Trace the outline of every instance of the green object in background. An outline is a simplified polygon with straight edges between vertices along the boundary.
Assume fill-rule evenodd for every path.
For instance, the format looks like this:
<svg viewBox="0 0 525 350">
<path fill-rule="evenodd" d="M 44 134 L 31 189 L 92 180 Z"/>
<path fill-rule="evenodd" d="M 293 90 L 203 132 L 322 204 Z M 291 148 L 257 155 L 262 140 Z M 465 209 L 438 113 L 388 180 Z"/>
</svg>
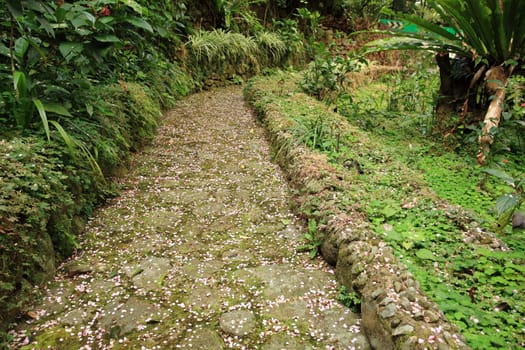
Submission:
<svg viewBox="0 0 525 350">
<path fill-rule="evenodd" d="M 388 19 L 379 19 L 379 23 L 384 26 L 392 30 L 407 33 L 411 33 L 415 34 L 421 31 L 419 27 L 416 24 L 405 21 Z M 443 28 L 452 34 L 456 35 L 456 30 L 451 27 L 445 27 Z"/>
</svg>

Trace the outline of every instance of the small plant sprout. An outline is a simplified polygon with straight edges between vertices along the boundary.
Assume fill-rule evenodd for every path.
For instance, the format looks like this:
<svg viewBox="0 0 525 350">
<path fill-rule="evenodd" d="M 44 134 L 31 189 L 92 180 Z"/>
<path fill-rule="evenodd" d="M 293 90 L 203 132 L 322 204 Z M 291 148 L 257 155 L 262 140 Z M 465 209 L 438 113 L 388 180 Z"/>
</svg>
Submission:
<svg viewBox="0 0 525 350">
<path fill-rule="evenodd" d="M 307 232 L 303 236 L 306 243 L 298 247 L 298 251 L 303 252 L 309 252 L 310 258 L 313 259 L 318 255 L 320 247 L 322 243 L 322 239 L 320 236 L 318 229 L 318 225 L 315 219 L 310 219 L 308 222 Z"/>
</svg>

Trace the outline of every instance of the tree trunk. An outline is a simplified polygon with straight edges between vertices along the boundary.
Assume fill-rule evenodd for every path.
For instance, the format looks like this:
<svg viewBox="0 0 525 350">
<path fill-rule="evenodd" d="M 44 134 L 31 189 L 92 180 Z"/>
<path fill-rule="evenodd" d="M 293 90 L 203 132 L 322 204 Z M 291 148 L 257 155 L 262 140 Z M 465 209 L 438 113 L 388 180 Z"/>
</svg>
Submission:
<svg viewBox="0 0 525 350">
<path fill-rule="evenodd" d="M 501 65 L 488 70 L 486 76 L 486 86 L 488 91 L 493 97 L 484 118 L 484 123 L 481 135 L 480 135 L 478 140 L 480 149 L 476 159 L 480 165 L 484 165 L 486 161 L 486 157 L 494 140 L 494 131 L 498 128 L 502 114 L 502 108 L 505 98 L 507 81 L 513 70 L 506 71 Z"/>
<path fill-rule="evenodd" d="M 440 74 L 440 84 L 439 97 L 436 107 L 436 122 L 434 128 L 434 133 L 439 133 L 445 136 L 453 132 L 460 125 L 471 121 L 465 119 L 469 115 L 477 115 L 480 109 L 476 102 L 475 98 L 468 98 L 478 90 L 471 85 L 473 73 L 472 63 L 461 59 L 451 59 L 448 53 L 438 53 L 436 56 L 436 61 L 438 65 Z"/>
</svg>

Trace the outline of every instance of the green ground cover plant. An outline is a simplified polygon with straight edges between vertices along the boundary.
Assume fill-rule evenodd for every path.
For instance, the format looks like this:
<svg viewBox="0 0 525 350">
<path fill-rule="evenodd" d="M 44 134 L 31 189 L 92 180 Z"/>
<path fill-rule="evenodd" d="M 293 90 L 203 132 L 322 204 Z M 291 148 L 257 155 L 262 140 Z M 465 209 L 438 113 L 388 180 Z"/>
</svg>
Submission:
<svg viewBox="0 0 525 350">
<path fill-rule="evenodd" d="M 338 147 L 324 148 L 311 142 L 312 138 L 298 137 L 297 141 L 325 155 L 333 166 L 345 170 L 350 182 L 333 204 L 341 208 L 355 206 L 355 200 L 379 237 L 387 242 L 419 281 L 423 290 L 438 304 L 449 320 L 459 327 L 473 349 L 521 348 L 525 342 L 523 317 L 525 301 L 520 291 L 524 286 L 523 231 L 506 226 L 505 233 L 496 236 L 491 232 L 498 220 L 494 207 L 496 198 L 508 191 L 498 178 L 490 177 L 467 154 L 429 138 L 428 133 L 432 124 L 432 96 L 419 95 L 424 101 L 412 104 L 393 104 L 388 101 L 403 99 L 409 91 L 426 91 L 425 87 L 436 83 L 431 71 L 420 72 L 401 72 L 406 79 L 399 79 L 397 74 L 372 82 L 372 86 L 360 86 L 351 91 L 338 102 L 337 109 L 351 124 L 345 128 L 340 128 L 337 137 L 335 132 L 322 134 L 323 143 L 338 141 Z M 315 120 L 320 115 L 315 102 L 301 98 L 301 103 L 297 103 L 299 86 L 291 84 L 293 74 L 287 80 L 288 84 L 282 88 L 282 72 L 264 80 L 257 88 L 262 92 L 255 105 L 257 109 L 270 104 L 289 117 L 289 135 L 293 135 L 298 118 Z M 315 217 L 315 204 L 313 199 L 302 208 L 306 216 Z M 505 165 L 509 172 L 519 172 L 519 163 L 512 163 L 507 160 Z M 388 87 L 385 82 L 397 81 L 406 86 Z M 338 118 L 328 114 L 331 124 Z M 427 77 L 418 79 L 418 74 Z M 406 81 L 415 76 L 415 81 Z"/>
<path fill-rule="evenodd" d="M 369 190 L 389 191 L 389 198 L 385 199 L 372 191 L 367 213 L 378 233 L 388 242 L 419 279 L 426 293 L 435 299 L 449 319 L 459 326 L 469 343 L 474 349 L 519 348 L 524 341 L 522 316 L 525 304 L 518 292 L 524 283 L 523 232 L 501 222 L 495 209 L 496 199 L 506 191 L 501 182 L 493 178 L 488 178 L 476 161 L 461 149 L 443 149 L 439 144 L 424 137 L 432 124 L 432 112 L 425 108 L 405 109 L 392 108 L 392 104 L 384 103 L 367 112 L 350 115 L 351 121 L 363 116 L 365 120 L 373 114 L 373 120 L 365 124 L 370 132 L 376 134 L 389 148 L 387 152 L 415 167 L 422 178 L 424 185 L 435 193 L 407 201 L 405 196 L 411 196 L 411 191 L 406 192 L 394 182 L 380 179 L 379 188 L 372 176 L 368 178 Z M 397 99 L 414 84 L 421 84 L 417 90 L 432 91 L 432 77 L 427 73 L 428 79 L 409 79 L 393 90 L 387 92 L 387 100 Z M 503 235 L 498 236 L 504 243 L 502 248 L 486 239 L 473 240 L 468 231 L 478 230 L 477 225 L 491 231 L 505 231 Z M 500 164 L 513 173 L 519 173 L 521 162 L 512 162 L 508 161 Z M 420 96 L 420 106 L 432 107 L 431 96 Z M 356 94 L 386 90 L 357 90 Z M 410 174 L 408 170 L 399 169 L 403 172 L 402 178 Z M 384 165 L 394 172 L 387 176 L 396 175 L 395 168 Z M 413 78 L 421 73 L 414 72 L 409 76 Z M 363 103 L 359 108 L 371 105 Z M 381 188 L 387 182 L 387 188 Z M 392 78 L 382 77 L 387 81 Z M 354 102 L 363 97 L 356 97 Z M 428 118 L 422 123 L 421 118 Z"/>
</svg>

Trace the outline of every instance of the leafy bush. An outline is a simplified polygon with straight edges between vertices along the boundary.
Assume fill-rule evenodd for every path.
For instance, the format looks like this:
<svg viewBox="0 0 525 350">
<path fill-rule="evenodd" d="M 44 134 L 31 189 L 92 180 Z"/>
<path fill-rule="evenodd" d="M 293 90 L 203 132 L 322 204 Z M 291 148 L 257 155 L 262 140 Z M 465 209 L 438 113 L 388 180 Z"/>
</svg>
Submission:
<svg viewBox="0 0 525 350">
<path fill-rule="evenodd" d="M 110 0 L 85 2 L 77 1 L 71 3 L 30 0 L 32 1 L 7 1 L 7 7 L 0 10 L 0 25 L 5 33 L 11 33 L 0 37 L 0 86 L 2 93 L 0 101 L 0 120 L 11 127 L 15 126 L 20 129 L 44 127 L 47 131 L 46 118 L 68 117 L 73 112 L 84 115 L 91 114 L 92 104 L 85 103 L 84 92 L 100 82 L 114 82 L 125 77 L 146 77 L 165 56 L 173 51 L 166 43 L 176 43 L 178 39 L 174 36 L 178 22 L 173 17 L 181 18 L 184 7 L 176 9 L 175 3 L 162 2 L 148 8 L 135 1 Z M 39 123 L 38 115 L 43 123 Z"/>
<path fill-rule="evenodd" d="M 280 20 L 273 20 L 272 25 L 273 28 L 282 40 L 284 41 L 287 48 L 287 54 L 286 59 L 293 63 L 297 63 L 301 64 L 304 60 L 304 37 L 303 33 L 299 30 L 297 21 L 290 19 L 284 19 Z"/>
<path fill-rule="evenodd" d="M 273 32 L 265 31 L 261 31 L 256 34 L 255 38 L 257 42 L 258 46 L 261 51 L 261 59 L 263 64 L 270 67 L 273 66 L 281 66 L 286 60 L 289 55 L 288 48 L 286 44 L 277 33 Z"/>
<path fill-rule="evenodd" d="M 202 30 L 190 36 L 187 45 L 189 53 L 189 60 L 191 65 L 195 71 L 199 71 L 198 66 L 207 77 L 213 72 L 219 74 L 225 74 L 228 68 L 239 67 L 233 70 L 241 73 L 257 70 L 257 60 L 258 50 L 257 45 L 254 39 L 239 33 L 226 32 L 220 29 L 210 31 L 206 31 Z"/>
<path fill-rule="evenodd" d="M 303 234 L 304 244 L 298 247 L 297 250 L 301 252 L 308 252 L 311 259 L 314 259 L 319 253 L 320 246 L 322 245 L 322 233 L 320 233 L 318 229 L 318 225 L 315 219 L 311 219 L 308 221 L 307 232 Z"/>
<path fill-rule="evenodd" d="M 215 6 L 222 20 L 223 27 L 227 30 L 232 30 L 234 31 L 248 34 L 255 30 L 259 29 L 262 27 L 255 13 L 251 9 L 252 6 L 266 1 L 264 0 L 214 0 Z"/>
<path fill-rule="evenodd" d="M 88 165 L 71 158 L 62 146 L 33 138 L 27 138 L 10 141 L 0 141 L 0 151 L 3 157 L 0 167 L 0 194 L 0 246 L 2 247 L 0 273 L 0 285 L 1 325 L 21 307 L 25 307 L 28 289 L 32 283 L 40 283 L 53 275 L 55 254 L 62 256 L 70 254 L 77 246 L 75 234 L 81 227 L 74 227 L 73 216 L 85 217 L 103 196 L 101 179 L 94 175 Z"/>
<path fill-rule="evenodd" d="M 304 78 L 300 83 L 301 88 L 307 93 L 321 100 L 326 99 L 330 102 L 335 101 L 340 93 L 344 91 L 344 84 L 347 79 L 347 73 L 361 69 L 359 64 L 364 62 L 362 59 L 346 58 L 339 56 L 332 57 L 329 51 L 323 43 L 318 43 L 316 49 L 317 53 L 313 62 L 308 67 L 304 74 Z"/>
<path fill-rule="evenodd" d="M 354 312 L 356 313 L 360 313 L 361 311 L 361 299 L 359 295 L 353 291 L 348 291 L 346 287 L 345 286 L 341 286 L 339 290 L 339 294 L 337 295 L 337 299 L 340 303 L 349 308 Z"/>
<path fill-rule="evenodd" d="M 318 36 L 319 29 L 321 17 L 320 13 L 317 11 L 310 11 L 308 8 L 304 7 L 302 8 L 298 8 L 296 16 L 299 18 L 299 26 L 306 37 L 310 40 L 317 40 Z"/>
</svg>

